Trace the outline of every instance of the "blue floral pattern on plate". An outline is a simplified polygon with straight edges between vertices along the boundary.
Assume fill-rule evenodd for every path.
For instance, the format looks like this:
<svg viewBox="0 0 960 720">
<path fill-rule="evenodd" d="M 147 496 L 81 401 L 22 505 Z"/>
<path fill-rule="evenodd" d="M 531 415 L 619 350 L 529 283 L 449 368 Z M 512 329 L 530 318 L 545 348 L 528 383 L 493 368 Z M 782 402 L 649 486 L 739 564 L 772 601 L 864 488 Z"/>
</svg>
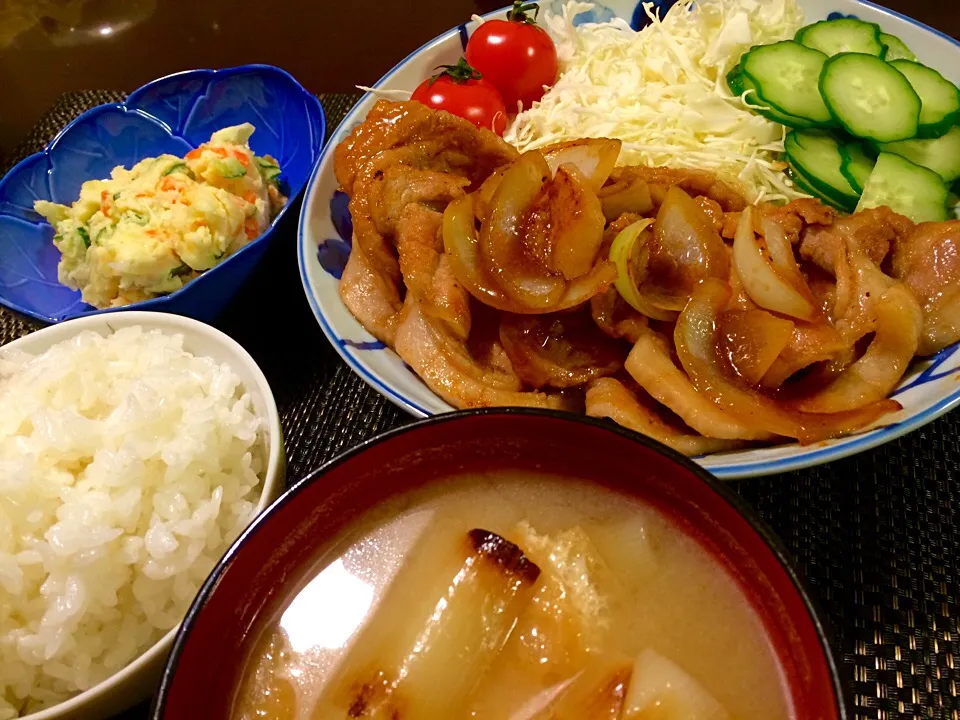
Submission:
<svg viewBox="0 0 960 720">
<path fill-rule="evenodd" d="M 858 19 L 856 15 L 852 14 L 846 14 L 839 12 L 833 12 L 828 15 L 827 20 L 848 19 Z"/>
<path fill-rule="evenodd" d="M 350 196 L 338 190 L 333 195 L 329 204 L 330 217 L 337 234 L 337 238 L 330 238 L 319 244 L 317 252 L 317 258 L 320 265 L 324 270 L 339 281 L 342 277 L 352 247 L 353 225 L 348 205 Z M 385 350 L 386 346 L 378 340 L 367 340 L 357 341 L 340 337 L 337 344 L 341 347 L 349 347 L 359 350 Z"/>
<path fill-rule="evenodd" d="M 626 2 L 612 3 L 594 3 L 594 7 L 589 10 L 579 13 L 572 22 L 577 26 L 590 23 L 604 23 L 609 22 L 619 17 L 630 17 L 630 24 L 633 29 L 638 30 L 650 24 L 650 19 L 644 7 L 645 3 L 651 5 L 653 11 L 662 17 L 678 0 L 646 0 L 642 2 L 635 3 L 631 0 Z M 541 2 L 541 10 L 548 10 L 554 14 L 561 14 L 563 6 L 566 0 L 550 0 L 546 2 Z M 469 25 L 465 23 L 457 27 L 461 46 L 465 51 L 469 38 Z"/>
<path fill-rule="evenodd" d="M 347 194 L 338 190 L 332 196 L 329 204 L 330 216 L 337 233 L 337 238 L 329 239 L 319 245 L 317 257 L 320 264 L 324 269 L 338 280 L 341 279 L 352 246 L 353 224 L 348 206 L 349 198 Z"/>
<path fill-rule="evenodd" d="M 619 17 L 628 20 L 633 29 L 638 30 L 644 27 L 650 23 L 649 17 L 644 7 L 645 3 L 650 5 L 653 12 L 658 13 L 661 17 L 679 0 L 647 0 L 643 2 L 635 2 L 635 0 L 607 0 L 607 2 L 602 2 L 593 3 L 593 8 L 578 15 L 574 21 L 575 25 L 590 23 L 601 23 L 608 22 Z M 543 5 L 554 14 L 560 14 L 566 0 L 551 0 Z"/>
<path fill-rule="evenodd" d="M 130 166 L 145 158 L 165 153 L 182 155 L 208 140 L 214 130 L 248 121 L 257 127 L 250 144 L 258 155 L 269 154 L 278 159 L 290 201 L 264 234 L 230 258 L 171 295 L 132 305 L 127 309 L 153 309 L 177 313 L 204 320 L 213 318 L 230 300 L 262 256 L 277 225 L 302 190 L 320 156 L 325 136 L 325 121 L 321 103 L 286 72 L 270 66 L 250 65 L 231 69 L 189 71 L 162 78 L 135 91 L 122 103 L 101 105 L 82 114 L 61 131 L 45 150 L 24 159 L 0 181 L 0 305 L 43 322 L 55 322 L 100 311 L 82 302 L 80 294 L 58 283 L 57 276 L 59 253 L 52 243 L 54 229 L 32 210 L 34 200 L 49 200 L 68 205 L 77 199 L 83 181 L 107 177 L 116 165 Z"/>
</svg>

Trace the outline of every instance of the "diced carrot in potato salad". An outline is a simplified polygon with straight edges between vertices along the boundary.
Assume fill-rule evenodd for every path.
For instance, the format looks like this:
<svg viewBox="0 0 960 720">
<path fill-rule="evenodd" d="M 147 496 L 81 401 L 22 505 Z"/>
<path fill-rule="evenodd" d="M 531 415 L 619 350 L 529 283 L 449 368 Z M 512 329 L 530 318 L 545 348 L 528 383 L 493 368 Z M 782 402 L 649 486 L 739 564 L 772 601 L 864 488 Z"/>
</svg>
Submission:
<svg viewBox="0 0 960 720">
<path fill-rule="evenodd" d="M 143 160 L 128 170 L 119 166 L 112 171 L 110 179 L 84 182 L 79 199 L 70 206 L 43 201 L 35 202 L 35 210 L 57 228 L 54 243 L 62 255 L 58 270 L 60 283 L 82 291 L 83 301 L 100 308 L 126 305 L 176 291 L 204 271 L 211 268 L 259 236 L 286 201 L 277 187 L 280 169 L 274 158 L 255 156 L 248 143 L 255 127 L 248 123 L 215 131 L 209 142 L 187 153 L 183 159 L 169 154 Z"/>
</svg>

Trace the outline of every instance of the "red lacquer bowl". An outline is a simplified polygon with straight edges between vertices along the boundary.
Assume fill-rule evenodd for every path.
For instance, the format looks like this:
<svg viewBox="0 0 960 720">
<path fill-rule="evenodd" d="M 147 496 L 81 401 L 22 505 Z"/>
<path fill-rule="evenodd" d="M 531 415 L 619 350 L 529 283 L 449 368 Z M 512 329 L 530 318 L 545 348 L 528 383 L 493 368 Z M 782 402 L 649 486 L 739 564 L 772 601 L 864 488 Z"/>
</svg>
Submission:
<svg viewBox="0 0 960 720">
<path fill-rule="evenodd" d="M 579 416 L 543 411 L 511 409 L 470 411 L 437 416 L 380 436 L 338 457 L 292 487 L 244 533 L 213 572 L 184 620 L 167 664 L 152 715 L 154 720 L 227 719 L 244 658 L 262 626 L 279 609 L 287 591 L 315 566 L 335 536 L 362 515 L 391 496 L 464 472 L 503 470 L 537 471 L 586 480 L 654 505 L 704 546 L 733 575 L 761 618 L 782 667 L 797 720 L 844 720 L 849 717 L 838 672 L 823 623 L 790 563 L 788 554 L 771 532 L 729 489 L 690 461 L 647 438 L 606 423 Z"/>
</svg>

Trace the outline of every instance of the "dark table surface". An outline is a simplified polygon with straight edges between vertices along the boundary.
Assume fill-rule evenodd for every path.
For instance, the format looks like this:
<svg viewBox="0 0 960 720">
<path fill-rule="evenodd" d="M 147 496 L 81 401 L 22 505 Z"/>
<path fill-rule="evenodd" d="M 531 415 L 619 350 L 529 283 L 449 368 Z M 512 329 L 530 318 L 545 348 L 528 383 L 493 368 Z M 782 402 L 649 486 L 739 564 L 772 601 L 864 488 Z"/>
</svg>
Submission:
<svg viewBox="0 0 960 720">
<path fill-rule="evenodd" d="M 313 92 L 346 92 L 358 84 L 372 84 L 400 59 L 432 37 L 461 22 L 472 13 L 485 13 L 508 3 L 504 0 L 322 0 L 285 3 L 237 0 L 0 0 L 0 133 L 0 156 L 7 154 L 63 92 L 95 88 L 132 89 L 170 72 L 203 67 L 226 67 L 257 62 L 282 66 Z M 960 38 L 960 4 L 955 0 L 886 0 L 885 5 Z"/>
<path fill-rule="evenodd" d="M 819 468 L 736 484 L 737 490 L 784 540 L 835 630 L 835 645 L 857 720 L 960 719 L 960 412 L 876 450 Z M 33 129 L 20 151 L 33 152 L 85 107 L 119 98 L 115 92 L 64 93 L 86 88 L 132 89 L 162 74 L 188 68 L 266 62 L 284 66 L 314 92 L 348 91 L 356 83 L 369 84 L 412 49 L 472 13 L 489 11 L 502 1 L 421 0 L 416 18 L 398 2 L 247 3 L 212 0 L 190 4 L 177 0 L 0 0 L 0 153 L 9 153 Z M 293 480 L 361 440 L 410 419 L 370 390 L 343 364 L 323 337 L 302 294 L 294 258 L 296 214 L 292 215 L 238 301 L 215 323 L 249 349 L 270 380 L 280 407 L 288 451 L 289 477 Z M 960 37 L 960 4 L 955 0 L 890 0 L 887 5 Z M 326 95 L 322 99 L 333 128 L 356 96 Z M 31 329 L 0 309 L 0 345 Z M 140 706 L 122 720 L 143 720 L 147 706 Z"/>
</svg>

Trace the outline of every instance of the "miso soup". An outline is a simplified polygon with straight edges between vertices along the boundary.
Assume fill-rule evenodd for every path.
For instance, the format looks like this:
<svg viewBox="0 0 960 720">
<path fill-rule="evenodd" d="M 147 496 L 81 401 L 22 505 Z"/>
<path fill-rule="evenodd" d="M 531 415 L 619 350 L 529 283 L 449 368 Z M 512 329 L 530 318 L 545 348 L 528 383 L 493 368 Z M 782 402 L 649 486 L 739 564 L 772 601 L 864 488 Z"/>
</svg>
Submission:
<svg viewBox="0 0 960 720">
<path fill-rule="evenodd" d="M 761 622 L 732 578 L 701 546 L 653 508 L 589 484 L 558 478 L 501 473 L 460 477 L 384 504 L 344 535 L 263 632 L 247 660 L 233 709 L 233 720 L 317 720 L 359 718 L 394 720 L 453 720 L 471 718 L 501 720 L 733 720 L 793 718 L 781 671 Z"/>
</svg>

